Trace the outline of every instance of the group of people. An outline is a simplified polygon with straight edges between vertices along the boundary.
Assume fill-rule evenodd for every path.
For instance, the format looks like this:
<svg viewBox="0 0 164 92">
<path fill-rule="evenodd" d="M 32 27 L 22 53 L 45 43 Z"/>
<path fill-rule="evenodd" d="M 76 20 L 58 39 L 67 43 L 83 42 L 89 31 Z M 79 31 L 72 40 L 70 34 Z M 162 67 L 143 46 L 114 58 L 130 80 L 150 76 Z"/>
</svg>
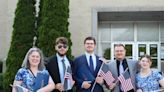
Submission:
<svg viewBox="0 0 164 92">
<path fill-rule="evenodd" d="M 55 54 L 51 57 L 44 63 L 44 59 L 42 51 L 38 48 L 34 47 L 29 50 L 26 55 L 23 62 L 22 67 L 18 71 L 16 75 L 14 80 L 12 92 L 17 92 L 17 90 L 16 86 L 19 85 L 24 88 L 24 92 L 73 92 L 72 87 L 72 85 L 75 85 L 75 88 L 76 92 L 124 92 L 122 82 L 118 81 L 118 77 L 126 72 L 128 73 L 131 80 L 132 88 L 126 92 L 149 92 L 157 90 L 164 87 L 164 79 L 160 72 L 151 70 L 150 66 L 151 68 L 152 61 L 149 55 L 145 55 L 141 58 L 139 62 L 129 59 L 125 58 L 126 54 L 126 50 L 124 46 L 125 45 L 119 44 L 115 45 L 114 50 L 115 60 L 110 62 L 106 62 L 104 58 L 100 60 L 100 57 L 95 54 L 94 51 L 96 47 L 96 41 L 94 37 L 85 37 L 84 44 L 85 53 L 84 54 L 75 58 L 74 61 L 70 60 L 67 56 L 68 46 L 68 40 L 64 37 L 60 37 L 56 39 L 55 49 L 57 53 Z M 112 85 L 108 85 L 102 76 L 99 76 L 99 71 L 101 67 L 102 63 L 107 65 L 115 81 L 112 82 Z M 70 69 L 71 78 L 67 82 L 66 79 L 66 72 L 69 67 Z M 110 77 L 109 80 L 110 82 Z"/>
</svg>

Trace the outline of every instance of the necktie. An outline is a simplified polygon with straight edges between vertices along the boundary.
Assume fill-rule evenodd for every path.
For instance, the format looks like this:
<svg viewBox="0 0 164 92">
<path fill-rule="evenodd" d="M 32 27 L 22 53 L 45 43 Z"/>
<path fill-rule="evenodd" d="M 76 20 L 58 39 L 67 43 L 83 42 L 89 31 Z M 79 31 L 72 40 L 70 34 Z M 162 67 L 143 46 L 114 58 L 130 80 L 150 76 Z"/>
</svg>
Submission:
<svg viewBox="0 0 164 92">
<path fill-rule="evenodd" d="M 92 56 L 91 55 L 89 59 L 90 65 L 90 69 L 92 73 L 94 73 L 94 69 Z"/>
<path fill-rule="evenodd" d="M 119 71 L 120 76 L 123 72 L 124 74 L 124 69 L 122 63 L 124 61 L 120 61 L 119 70 Z"/>
<path fill-rule="evenodd" d="M 65 74 L 66 66 L 64 62 L 66 60 L 62 59 L 61 62 L 62 60 L 63 70 L 63 74 Z"/>
<path fill-rule="evenodd" d="M 66 66 L 64 62 L 66 60 L 62 59 L 63 71 L 63 72 L 65 78 Z M 66 90 L 68 86 L 68 82 L 67 79 L 64 79 L 64 85 L 63 83 L 64 89 L 65 90 Z"/>
</svg>

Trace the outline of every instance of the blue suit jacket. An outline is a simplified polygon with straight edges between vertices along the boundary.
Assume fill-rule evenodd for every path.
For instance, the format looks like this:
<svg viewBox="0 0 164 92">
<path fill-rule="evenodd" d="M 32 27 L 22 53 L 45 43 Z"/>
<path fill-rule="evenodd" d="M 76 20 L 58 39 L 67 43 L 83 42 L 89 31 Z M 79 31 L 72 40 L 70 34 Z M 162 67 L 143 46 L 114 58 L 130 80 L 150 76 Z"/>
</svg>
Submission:
<svg viewBox="0 0 164 92">
<path fill-rule="evenodd" d="M 94 82 L 98 72 L 101 66 L 102 62 L 103 61 L 99 61 L 99 57 L 97 55 L 96 58 L 96 68 L 94 72 L 95 73 L 92 73 L 88 65 L 87 60 L 85 55 L 83 55 L 78 57 L 77 57 L 73 63 L 73 75 L 76 82 L 75 83 L 75 84 L 77 88 L 77 92 L 91 92 L 92 86 L 88 89 L 86 89 L 82 88 L 82 85 L 83 81 L 91 81 L 92 85 L 93 85 Z M 102 86 L 98 84 L 97 83 L 94 89 L 94 92 L 104 92 Z"/>
</svg>

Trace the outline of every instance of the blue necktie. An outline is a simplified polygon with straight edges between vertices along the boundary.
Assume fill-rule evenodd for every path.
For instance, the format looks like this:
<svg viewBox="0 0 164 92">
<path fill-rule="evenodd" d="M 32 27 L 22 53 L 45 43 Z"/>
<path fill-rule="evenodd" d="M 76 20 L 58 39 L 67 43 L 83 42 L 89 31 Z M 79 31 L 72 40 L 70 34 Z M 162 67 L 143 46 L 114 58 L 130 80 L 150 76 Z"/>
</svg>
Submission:
<svg viewBox="0 0 164 92">
<path fill-rule="evenodd" d="M 90 69 L 92 73 L 94 73 L 94 69 L 92 56 L 91 55 L 89 59 L 90 65 Z"/>
</svg>

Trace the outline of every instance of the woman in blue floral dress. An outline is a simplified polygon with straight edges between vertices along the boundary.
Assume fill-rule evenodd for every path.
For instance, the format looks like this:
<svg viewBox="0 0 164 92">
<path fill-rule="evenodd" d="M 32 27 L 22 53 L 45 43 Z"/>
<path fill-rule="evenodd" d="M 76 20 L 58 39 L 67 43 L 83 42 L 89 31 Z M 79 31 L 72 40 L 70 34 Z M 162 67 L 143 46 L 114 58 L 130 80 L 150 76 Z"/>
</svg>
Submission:
<svg viewBox="0 0 164 92">
<path fill-rule="evenodd" d="M 137 75 L 136 77 L 137 87 L 138 88 L 137 92 L 157 92 L 157 90 L 160 90 L 160 84 L 164 89 L 164 79 L 162 75 L 161 75 L 159 71 L 151 70 L 151 67 L 150 69 L 152 62 L 151 57 L 148 55 L 144 55 L 139 62 L 140 67 L 141 65 L 141 70 Z"/>
<path fill-rule="evenodd" d="M 27 53 L 24 59 L 22 66 L 23 67 L 19 69 L 15 77 L 14 83 L 13 84 L 13 88 L 12 92 L 17 92 L 18 88 L 17 87 L 18 85 L 22 87 L 24 91 L 22 92 L 48 92 L 52 91 L 55 87 L 55 85 L 52 79 L 49 75 L 48 71 L 46 70 L 45 69 L 43 58 L 43 54 L 42 54 L 41 50 L 35 47 L 33 48 L 31 48 Z"/>
</svg>

